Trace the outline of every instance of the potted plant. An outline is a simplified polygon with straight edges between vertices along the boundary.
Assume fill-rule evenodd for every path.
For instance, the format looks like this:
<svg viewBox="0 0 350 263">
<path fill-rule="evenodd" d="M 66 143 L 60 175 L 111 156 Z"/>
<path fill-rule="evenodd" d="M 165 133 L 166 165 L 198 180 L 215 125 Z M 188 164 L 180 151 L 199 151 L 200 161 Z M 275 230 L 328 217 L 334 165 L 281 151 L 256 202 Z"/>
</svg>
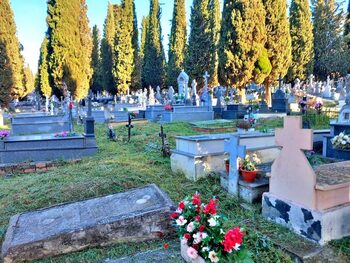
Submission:
<svg viewBox="0 0 350 263">
<path fill-rule="evenodd" d="M 331 142 L 333 146 L 335 149 L 346 150 L 350 149 L 350 135 L 345 133 L 346 132 L 343 132 L 331 139 Z"/>
<path fill-rule="evenodd" d="M 240 162 L 240 171 L 244 181 L 249 182 L 253 182 L 256 178 L 257 170 L 256 166 L 262 162 L 260 160 L 255 153 L 251 155 L 252 156 L 248 155 Z"/>
<path fill-rule="evenodd" d="M 253 262 L 250 254 L 245 248 L 243 244 L 243 238 L 245 234 L 244 230 L 239 227 L 234 228 L 226 232 L 223 230 L 224 222 L 224 217 L 217 214 L 218 204 L 216 198 L 212 198 L 207 204 L 202 203 L 200 194 L 196 194 L 191 197 L 187 197 L 178 204 L 178 208 L 171 216 L 173 224 L 176 228 L 181 241 L 181 254 L 184 260 L 188 263 L 223 262 Z"/>
<path fill-rule="evenodd" d="M 225 159 L 224 162 L 225 160 L 225 168 L 227 173 L 229 173 L 230 161 L 229 159 Z"/>
</svg>

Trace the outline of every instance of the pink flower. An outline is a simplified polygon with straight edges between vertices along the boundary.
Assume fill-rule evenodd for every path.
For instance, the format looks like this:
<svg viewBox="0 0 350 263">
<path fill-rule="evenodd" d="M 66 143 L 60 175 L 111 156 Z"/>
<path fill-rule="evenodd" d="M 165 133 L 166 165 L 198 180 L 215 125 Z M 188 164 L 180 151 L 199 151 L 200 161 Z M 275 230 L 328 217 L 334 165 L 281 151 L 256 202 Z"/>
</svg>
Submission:
<svg viewBox="0 0 350 263">
<path fill-rule="evenodd" d="M 194 228 L 194 225 L 192 221 L 191 223 L 189 223 L 187 227 L 187 231 L 190 233 L 193 232 Z"/>
<path fill-rule="evenodd" d="M 198 256 L 198 254 L 197 250 L 192 247 L 189 247 L 187 250 L 187 254 L 189 258 L 194 259 L 196 259 Z"/>
</svg>

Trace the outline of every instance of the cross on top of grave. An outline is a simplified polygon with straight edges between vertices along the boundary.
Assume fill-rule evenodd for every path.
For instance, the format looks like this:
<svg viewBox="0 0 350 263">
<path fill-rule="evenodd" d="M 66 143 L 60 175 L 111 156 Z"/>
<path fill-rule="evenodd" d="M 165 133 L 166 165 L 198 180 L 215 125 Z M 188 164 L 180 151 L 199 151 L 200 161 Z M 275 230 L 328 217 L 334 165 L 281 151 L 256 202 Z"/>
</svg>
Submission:
<svg viewBox="0 0 350 263">
<path fill-rule="evenodd" d="M 310 129 L 302 129 L 302 118 L 299 116 L 287 116 L 284 120 L 284 129 L 276 129 L 276 133 L 275 137 L 277 146 L 282 146 L 281 154 L 276 159 L 272 166 L 270 184 L 270 192 L 278 197 L 294 201 L 300 204 L 307 203 L 309 207 L 313 207 L 315 202 L 313 192 L 316 182 L 316 177 L 312 168 L 302 150 L 313 150 L 313 131 Z"/>
<path fill-rule="evenodd" d="M 169 156 L 170 151 L 169 146 L 166 142 L 165 140 L 167 137 L 166 133 L 164 133 L 164 129 L 162 124 L 161 127 L 161 132 L 159 134 L 160 139 L 161 137 L 162 143 L 162 149 L 163 157 L 165 157 Z"/>
<path fill-rule="evenodd" d="M 126 126 L 128 129 L 128 141 L 130 141 L 131 137 L 131 129 L 135 127 L 132 125 L 132 118 L 130 114 L 128 116 L 128 124 Z"/>
<path fill-rule="evenodd" d="M 203 75 L 204 80 L 205 84 L 204 82 L 205 86 L 203 87 L 207 88 L 208 86 L 208 80 L 210 76 L 206 70 L 204 77 Z"/>
<path fill-rule="evenodd" d="M 238 183 L 239 179 L 238 164 L 238 158 L 245 158 L 246 148 L 245 146 L 241 146 L 239 137 L 231 135 L 229 140 L 225 141 L 224 147 L 224 151 L 230 155 L 229 161 L 230 161 L 229 173 L 228 182 L 228 190 L 229 194 L 236 195 L 237 197 L 238 193 Z"/>
</svg>

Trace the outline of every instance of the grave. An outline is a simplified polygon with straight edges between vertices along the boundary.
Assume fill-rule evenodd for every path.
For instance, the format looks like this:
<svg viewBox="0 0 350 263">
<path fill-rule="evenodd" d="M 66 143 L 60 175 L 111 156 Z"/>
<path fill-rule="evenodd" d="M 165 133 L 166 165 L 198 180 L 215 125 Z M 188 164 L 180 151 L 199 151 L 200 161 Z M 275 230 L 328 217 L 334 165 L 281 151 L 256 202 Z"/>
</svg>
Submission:
<svg viewBox="0 0 350 263">
<path fill-rule="evenodd" d="M 273 94 L 272 99 L 272 112 L 279 112 L 286 113 L 289 111 L 288 107 L 288 99 L 286 98 L 286 94 L 280 89 L 279 89 Z"/>
<path fill-rule="evenodd" d="M 222 118 L 225 119 L 243 119 L 246 113 L 247 113 L 246 106 L 243 104 L 230 104 L 232 105 L 227 105 L 227 109 L 222 112 Z"/>
<path fill-rule="evenodd" d="M 224 161 L 227 156 L 224 145 L 226 140 L 229 140 L 232 135 L 238 136 L 240 139 L 240 144 L 246 147 L 247 151 L 254 152 L 258 154 L 263 163 L 268 163 L 273 161 L 280 151 L 275 144 L 274 133 L 268 133 L 252 132 L 243 134 L 236 133 L 216 134 L 189 136 L 176 136 L 176 149 L 171 149 L 171 167 L 174 172 L 183 172 L 188 179 L 196 181 L 211 172 L 216 172 L 221 173 L 225 172 L 225 165 Z"/>
<path fill-rule="evenodd" d="M 156 121 L 160 119 L 163 113 L 164 111 L 165 113 L 164 105 L 149 105 L 151 106 L 147 106 L 145 112 L 145 118 L 148 120 L 152 121 Z"/>
<path fill-rule="evenodd" d="M 24 134 L 55 133 L 69 130 L 69 121 L 68 116 L 64 115 L 60 115 L 28 114 L 22 114 L 11 118 L 11 134 L 16 135 Z"/>
<path fill-rule="evenodd" d="M 345 132 L 345 134 L 350 134 L 350 98 L 342 108 L 339 114 L 339 118 L 336 122 L 332 121 L 330 124 L 330 134 L 324 136 L 323 143 L 323 156 L 328 157 L 346 160 L 350 160 L 350 149 L 337 149 L 333 146 L 331 142 L 332 138 L 333 138 L 343 132 Z"/>
<path fill-rule="evenodd" d="M 214 118 L 214 113 L 211 106 L 176 106 L 175 108 L 174 106 L 172 111 L 163 111 L 161 116 L 161 121 L 164 122 L 168 123 L 169 122 L 182 121 L 186 122 L 187 121 L 193 122 L 194 121 L 200 121 L 213 120 Z"/>
<path fill-rule="evenodd" d="M 312 150 L 313 140 L 313 134 L 312 130 L 302 129 L 302 118 L 294 116 L 285 117 L 284 129 L 276 129 L 276 144 L 282 147 L 282 151 L 273 164 L 271 169 L 270 186 L 269 192 L 263 194 L 262 209 L 262 215 L 266 218 L 279 224 L 291 229 L 302 236 L 318 243 L 322 245 L 331 240 L 338 239 L 350 235 L 350 226 L 348 223 L 350 216 L 350 162 L 346 162 L 319 166 L 315 172 L 309 163 L 302 150 Z"/>
<path fill-rule="evenodd" d="M 34 260 L 81 250 L 89 247 L 104 246 L 117 243 L 136 242 L 158 239 L 173 231 L 169 218 L 175 206 L 168 196 L 155 185 L 150 185 L 145 187 L 111 195 L 73 203 L 62 204 L 40 210 L 14 215 L 10 220 L 8 229 L 2 247 L 2 256 L 5 263 Z"/>
</svg>

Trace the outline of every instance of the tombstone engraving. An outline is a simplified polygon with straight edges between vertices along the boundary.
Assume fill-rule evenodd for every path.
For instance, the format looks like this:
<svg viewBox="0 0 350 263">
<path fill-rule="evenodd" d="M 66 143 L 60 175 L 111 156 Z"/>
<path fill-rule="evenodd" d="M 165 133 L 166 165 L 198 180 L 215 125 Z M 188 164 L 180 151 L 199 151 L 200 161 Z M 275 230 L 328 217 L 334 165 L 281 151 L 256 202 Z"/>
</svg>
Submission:
<svg viewBox="0 0 350 263">
<path fill-rule="evenodd" d="M 239 137 L 231 135 L 229 140 L 225 141 L 224 148 L 225 152 L 229 154 L 230 158 L 229 157 L 230 163 L 228 182 L 228 190 L 229 194 L 233 195 L 238 196 L 238 183 L 239 179 L 238 162 L 238 158 L 245 158 L 246 148 L 245 146 L 241 146 L 239 141 L 240 141 Z"/>
</svg>

